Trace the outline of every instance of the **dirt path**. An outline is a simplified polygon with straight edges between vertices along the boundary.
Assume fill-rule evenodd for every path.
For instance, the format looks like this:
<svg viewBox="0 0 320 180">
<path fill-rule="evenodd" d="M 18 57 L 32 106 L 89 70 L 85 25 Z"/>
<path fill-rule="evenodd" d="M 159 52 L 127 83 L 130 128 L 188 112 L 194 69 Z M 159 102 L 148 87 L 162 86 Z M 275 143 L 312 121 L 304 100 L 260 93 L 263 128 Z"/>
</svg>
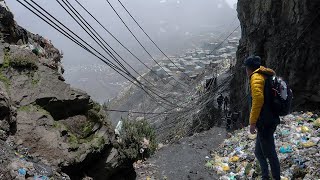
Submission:
<svg viewBox="0 0 320 180">
<path fill-rule="evenodd" d="M 193 136 L 184 138 L 178 142 L 174 144 L 169 145 L 159 150 L 154 156 L 143 163 L 138 163 L 136 167 L 137 177 L 138 180 L 142 179 L 146 180 L 148 176 L 152 179 L 185 180 L 208 180 L 217 179 L 213 171 L 205 167 L 206 158 L 210 157 L 210 151 L 215 148 L 225 139 L 226 135 L 225 129 L 221 128 L 214 127 L 208 131 L 197 134 Z"/>
</svg>

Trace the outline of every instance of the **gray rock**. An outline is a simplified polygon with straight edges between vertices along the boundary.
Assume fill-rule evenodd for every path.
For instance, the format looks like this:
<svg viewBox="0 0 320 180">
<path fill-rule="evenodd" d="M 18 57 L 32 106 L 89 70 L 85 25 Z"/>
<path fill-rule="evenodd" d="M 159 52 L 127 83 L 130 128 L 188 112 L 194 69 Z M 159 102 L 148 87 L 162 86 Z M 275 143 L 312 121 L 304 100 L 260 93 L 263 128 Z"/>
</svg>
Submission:
<svg viewBox="0 0 320 180">
<path fill-rule="evenodd" d="M 15 110 L 12 106 L 9 96 L 7 94 L 5 85 L 1 82 L 0 83 L 0 129 L 2 130 L 0 134 L 0 139 L 5 140 L 10 134 L 14 134 L 16 129 L 16 123 L 15 118 L 16 114 Z"/>
<path fill-rule="evenodd" d="M 238 0 L 238 16 L 241 24 L 242 32 L 242 36 L 237 54 L 237 63 L 236 67 L 238 70 L 234 76 L 231 86 L 231 103 L 238 107 L 244 112 L 243 117 L 248 117 L 248 101 L 245 97 L 248 92 L 246 73 L 241 68 L 242 62 L 248 55 L 255 54 L 261 56 L 264 64 L 273 69 L 288 82 L 293 91 L 294 97 L 293 107 L 297 110 L 304 110 L 308 109 L 309 111 L 318 109 L 320 102 L 319 100 L 320 94 L 316 91 L 320 89 L 320 76 L 319 65 L 320 51 L 318 50 L 320 46 L 320 31 L 319 20 L 320 18 L 318 14 L 320 6 L 320 2 L 311 0 L 301 1 L 291 0 L 277 1 L 261 0 L 263 1 L 247 0 Z"/>
<path fill-rule="evenodd" d="M 18 72 L 12 72 L 11 76 L 12 82 L 10 89 L 11 93 L 11 97 L 14 102 L 24 106 L 35 102 L 38 105 L 42 107 L 46 110 L 56 119 L 64 119 L 79 114 L 84 114 L 88 110 L 90 97 L 84 92 L 72 89 L 69 85 L 59 80 L 57 72 L 45 66 L 39 66 L 39 69 L 33 73 L 33 77 L 31 79 L 29 72 L 24 73 Z"/>
<path fill-rule="evenodd" d="M 3 49 L 4 47 L 2 43 L 0 43 L 0 65 L 3 65 L 4 61 L 4 53 Z"/>
</svg>

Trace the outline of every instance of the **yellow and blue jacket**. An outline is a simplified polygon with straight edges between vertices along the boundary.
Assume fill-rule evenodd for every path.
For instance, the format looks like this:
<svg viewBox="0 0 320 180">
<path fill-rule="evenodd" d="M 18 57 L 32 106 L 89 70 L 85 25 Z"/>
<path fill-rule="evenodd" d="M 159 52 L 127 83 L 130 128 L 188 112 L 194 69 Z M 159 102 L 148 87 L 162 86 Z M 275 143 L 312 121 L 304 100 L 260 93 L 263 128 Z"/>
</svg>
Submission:
<svg viewBox="0 0 320 180">
<path fill-rule="evenodd" d="M 267 68 L 263 66 L 260 66 L 260 68 L 254 71 L 250 76 L 250 82 L 251 100 L 252 98 L 250 117 L 249 122 L 250 126 L 252 124 L 256 124 L 259 118 L 260 118 L 260 114 L 264 104 L 264 92 L 265 82 L 268 76 L 272 76 L 276 74 L 275 73 L 272 69 Z"/>
</svg>

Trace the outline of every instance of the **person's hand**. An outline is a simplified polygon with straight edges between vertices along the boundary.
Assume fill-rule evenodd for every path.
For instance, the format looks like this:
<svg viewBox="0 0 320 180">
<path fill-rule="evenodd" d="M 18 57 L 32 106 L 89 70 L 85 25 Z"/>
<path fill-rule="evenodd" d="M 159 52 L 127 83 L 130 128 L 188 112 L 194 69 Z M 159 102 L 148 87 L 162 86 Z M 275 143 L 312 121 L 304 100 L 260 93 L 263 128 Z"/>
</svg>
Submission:
<svg viewBox="0 0 320 180">
<path fill-rule="evenodd" d="M 250 127 L 250 132 L 251 134 L 255 134 L 256 132 L 256 125 L 255 124 L 251 124 Z"/>
</svg>

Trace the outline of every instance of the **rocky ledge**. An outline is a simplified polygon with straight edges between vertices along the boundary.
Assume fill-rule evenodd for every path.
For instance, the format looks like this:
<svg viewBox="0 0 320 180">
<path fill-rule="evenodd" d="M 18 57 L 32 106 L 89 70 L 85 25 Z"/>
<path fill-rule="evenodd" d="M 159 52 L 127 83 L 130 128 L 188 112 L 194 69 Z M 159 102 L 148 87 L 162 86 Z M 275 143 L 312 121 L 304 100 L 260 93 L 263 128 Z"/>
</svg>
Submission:
<svg viewBox="0 0 320 180">
<path fill-rule="evenodd" d="M 16 24 L 12 13 L 6 8 L 0 5 L 0 26 L 1 30 L 0 57 L 0 162 L 0 179 L 50 179 L 80 179 L 90 177 L 97 179 L 110 178 L 122 170 L 124 176 L 132 164 L 119 156 L 117 149 L 113 145 L 115 138 L 114 131 L 107 116 L 99 104 L 92 101 L 88 95 L 80 90 L 74 89 L 65 83 L 62 75 L 63 71 L 61 64 L 62 55 L 49 41 L 42 37 L 31 33 Z"/>
</svg>

